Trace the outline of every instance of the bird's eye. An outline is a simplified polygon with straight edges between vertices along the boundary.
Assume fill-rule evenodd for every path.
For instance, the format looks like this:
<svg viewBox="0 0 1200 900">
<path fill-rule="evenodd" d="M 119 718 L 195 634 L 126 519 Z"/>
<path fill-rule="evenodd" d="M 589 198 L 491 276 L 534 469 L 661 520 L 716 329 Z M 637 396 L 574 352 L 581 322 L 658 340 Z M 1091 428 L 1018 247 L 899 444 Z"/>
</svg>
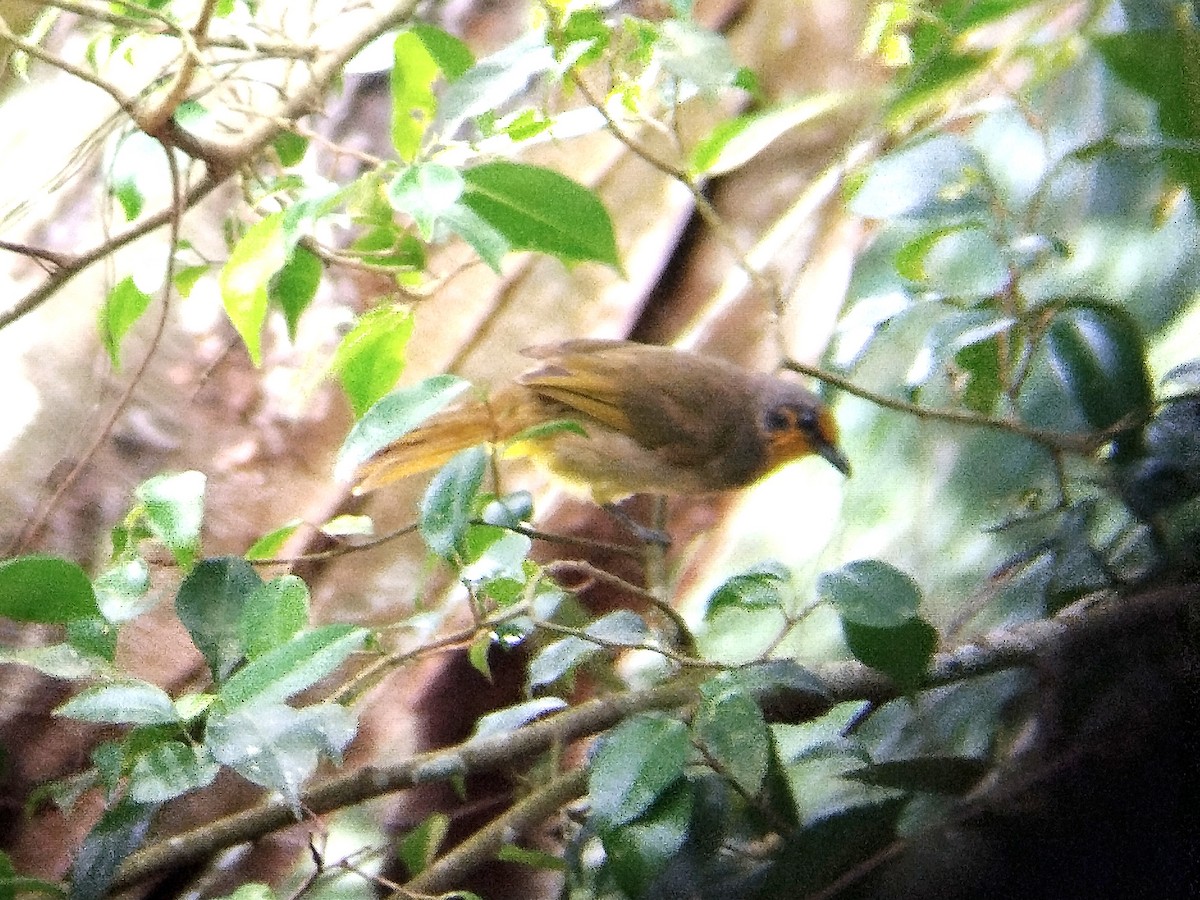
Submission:
<svg viewBox="0 0 1200 900">
<path fill-rule="evenodd" d="M 769 432 L 800 431 L 814 432 L 818 429 L 819 423 L 817 412 L 810 408 L 794 405 L 780 405 L 769 410 L 765 413 L 764 420 L 765 429 Z"/>
<path fill-rule="evenodd" d="M 777 407 L 768 410 L 765 414 L 764 421 L 765 428 L 769 432 L 778 432 L 789 430 L 793 427 L 794 420 L 794 411 L 787 407 Z"/>
</svg>

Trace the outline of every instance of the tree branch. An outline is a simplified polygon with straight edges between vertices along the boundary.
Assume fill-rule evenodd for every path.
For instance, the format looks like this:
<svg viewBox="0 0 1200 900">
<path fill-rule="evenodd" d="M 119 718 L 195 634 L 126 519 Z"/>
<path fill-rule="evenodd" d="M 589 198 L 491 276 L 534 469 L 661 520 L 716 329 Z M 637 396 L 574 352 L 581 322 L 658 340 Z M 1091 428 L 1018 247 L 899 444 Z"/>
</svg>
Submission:
<svg viewBox="0 0 1200 900">
<path fill-rule="evenodd" d="M 368 18 L 336 47 L 326 51 L 308 67 L 309 78 L 288 97 L 279 110 L 250 127 L 238 142 L 227 144 L 181 140 L 172 135 L 174 143 L 204 162 L 208 170 L 205 179 L 188 191 L 186 204 L 189 209 L 230 177 L 239 168 L 262 152 L 275 138 L 284 127 L 283 123 L 310 113 L 330 84 L 354 55 L 374 38 L 410 18 L 418 0 L 399 0 Z M 40 285 L 0 315 L 0 330 L 38 307 L 78 274 L 115 251 L 170 222 L 174 212 L 173 204 L 88 251 L 81 252 L 67 265 L 53 273 Z"/>
<path fill-rule="evenodd" d="M 316 786 L 301 796 L 303 806 L 316 815 L 423 783 L 444 780 L 461 774 L 494 771 L 542 752 L 602 732 L 635 713 L 657 709 L 683 709 L 697 700 L 700 678 L 690 674 L 658 687 L 595 699 L 509 733 L 470 740 L 454 746 L 417 755 L 391 765 L 362 767 Z M 1008 668 L 1029 665 L 1055 650 L 1064 636 L 1116 637 L 1143 617 L 1161 615 L 1164 609 L 1195 605 L 1200 598 L 1200 587 L 1171 587 L 1134 598 L 1112 596 L 1097 604 L 1071 606 L 1054 617 L 1002 629 L 935 656 L 921 689 L 955 683 Z M 201 861 L 222 850 L 296 823 L 288 801 L 275 798 L 217 821 L 162 840 L 128 857 L 111 889 L 119 891 L 159 873 Z M 902 694 L 885 676 L 857 662 L 841 662 L 812 668 L 824 690 L 773 687 L 757 697 L 769 722 L 798 723 L 818 717 L 842 701 L 865 700 L 881 704 Z"/>
<path fill-rule="evenodd" d="M 391 896 L 397 900 L 417 894 L 435 894 L 448 891 L 478 867 L 495 859 L 499 850 L 553 815 L 558 810 L 582 794 L 587 787 L 587 771 L 580 769 L 559 776 L 520 801 L 428 867 Z"/>
</svg>

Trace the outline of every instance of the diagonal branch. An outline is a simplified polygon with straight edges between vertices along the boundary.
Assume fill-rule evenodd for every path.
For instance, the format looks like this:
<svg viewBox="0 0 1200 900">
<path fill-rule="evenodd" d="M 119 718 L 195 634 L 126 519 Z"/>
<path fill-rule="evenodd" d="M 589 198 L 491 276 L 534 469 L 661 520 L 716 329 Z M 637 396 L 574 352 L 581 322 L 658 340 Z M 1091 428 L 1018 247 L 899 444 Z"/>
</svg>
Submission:
<svg viewBox="0 0 1200 900">
<path fill-rule="evenodd" d="M 427 782 L 444 780 L 464 774 L 494 771 L 553 748 L 600 733 L 635 713 L 658 709 L 685 709 L 698 699 L 699 677 L 687 676 L 653 688 L 594 699 L 513 732 L 477 739 L 382 766 L 366 766 L 329 780 L 303 794 L 302 804 L 316 815 Z M 923 689 L 954 683 L 1008 668 L 1030 665 L 1054 652 L 1065 635 L 1087 635 L 1099 639 L 1115 638 L 1143 618 L 1162 615 L 1165 610 L 1196 606 L 1200 600 L 1200 588 L 1167 588 L 1135 598 L 1115 596 L 1093 605 L 1069 607 L 1054 617 L 1002 629 L 934 656 Z M 220 851 L 295 824 L 289 803 L 277 797 L 188 832 L 158 841 L 126 859 L 111 889 L 119 891 L 160 873 L 202 861 Z M 881 703 L 901 695 L 901 690 L 879 673 L 855 662 L 842 662 L 813 668 L 826 691 L 788 687 L 770 688 L 758 698 L 769 722 L 798 723 L 820 716 L 839 703 L 858 699 Z"/>
<path fill-rule="evenodd" d="M 310 113 L 319 106 L 322 96 L 348 62 L 367 43 L 411 17 L 417 5 L 417 0 L 399 0 L 375 11 L 336 46 L 323 52 L 306 70 L 309 77 L 286 100 L 276 112 L 265 116 L 236 142 L 225 144 L 198 141 L 177 130 L 170 137 L 179 139 L 174 142 L 205 163 L 208 170 L 205 178 L 188 191 L 184 205 L 189 209 L 232 176 L 234 172 L 264 151 L 284 128 L 286 123 Z M 4 328 L 40 306 L 73 278 L 98 261 L 139 238 L 168 224 L 175 212 L 173 204 L 93 248 L 78 254 L 10 308 L 0 314 L 0 328 Z"/>
</svg>

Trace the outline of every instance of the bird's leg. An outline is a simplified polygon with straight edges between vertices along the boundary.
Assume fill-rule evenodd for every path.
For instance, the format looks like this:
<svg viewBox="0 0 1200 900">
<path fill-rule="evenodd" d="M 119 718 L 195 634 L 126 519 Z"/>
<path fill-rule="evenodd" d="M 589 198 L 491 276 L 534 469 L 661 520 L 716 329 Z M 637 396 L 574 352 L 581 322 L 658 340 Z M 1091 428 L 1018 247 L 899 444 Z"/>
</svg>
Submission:
<svg viewBox="0 0 1200 900">
<path fill-rule="evenodd" d="M 633 518 L 617 503 L 609 502 L 603 504 L 603 508 L 608 512 L 634 536 L 639 542 L 657 545 L 663 548 L 669 547 L 671 543 L 670 536 L 664 530 L 645 526 Z"/>
</svg>

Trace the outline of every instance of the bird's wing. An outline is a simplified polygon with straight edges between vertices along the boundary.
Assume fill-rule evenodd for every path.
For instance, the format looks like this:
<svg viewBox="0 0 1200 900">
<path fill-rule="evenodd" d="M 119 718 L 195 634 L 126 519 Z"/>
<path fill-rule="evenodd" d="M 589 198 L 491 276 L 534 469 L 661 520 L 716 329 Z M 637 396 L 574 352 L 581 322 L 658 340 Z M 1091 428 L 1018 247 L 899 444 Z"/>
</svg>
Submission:
<svg viewBox="0 0 1200 900">
<path fill-rule="evenodd" d="M 660 452 L 665 460 L 682 465 L 699 465 L 723 451 L 727 439 L 723 433 L 730 424 L 712 414 L 712 400 L 730 389 L 722 370 L 705 368 L 689 370 L 688 378 L 680 379 L 673 364 L 646 365 L 647 358 L 660 354 L 668 360 L 674 360 L 674 350 L 622 341 L 600 340 L 577 340 L 527 349 L 525 354 L 545 362 L 517 380 L 542 395 L 557 401 L 631 437 L 646 448 Z M 638 373 L 631 381 L 630 372 Z"/>
</svg>

